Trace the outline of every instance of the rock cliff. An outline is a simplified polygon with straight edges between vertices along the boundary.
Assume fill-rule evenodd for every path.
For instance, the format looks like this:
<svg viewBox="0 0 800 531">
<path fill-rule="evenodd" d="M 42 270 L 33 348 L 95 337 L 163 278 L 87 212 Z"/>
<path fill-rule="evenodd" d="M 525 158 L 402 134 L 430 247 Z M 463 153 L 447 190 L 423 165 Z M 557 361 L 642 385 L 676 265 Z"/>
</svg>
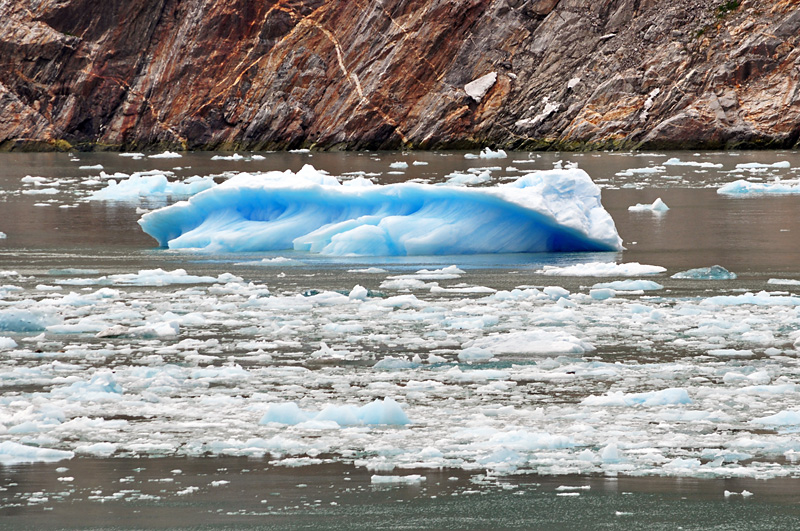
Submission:
<svg viewBox="0 0 800 531">
<path fill-rule="evenodd" d="M 307 147 L 330 149 L 464 148 L 484 145 L 522 149 L 796 147 L 800 133 L 800 0 L 671 0 L 303 0 L 0 0 L 0 149 L 87 148 L 281 149 Z"/>
</svg>

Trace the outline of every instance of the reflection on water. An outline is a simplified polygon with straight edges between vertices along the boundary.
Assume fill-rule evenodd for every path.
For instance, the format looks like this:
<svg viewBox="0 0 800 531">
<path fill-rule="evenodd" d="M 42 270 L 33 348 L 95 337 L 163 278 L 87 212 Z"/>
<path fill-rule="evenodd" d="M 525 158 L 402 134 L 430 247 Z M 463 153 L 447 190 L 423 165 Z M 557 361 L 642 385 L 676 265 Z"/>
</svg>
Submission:
<svg viewBox="0 0 800 531">
<path fill-rule="evenodd" d="M 2 470 L 2 485 L 11 485 L 2 493 L 9 504 L 2 509 L 2 527 L 10 529 L 93 528 L 121 528 L 200 529 L 206 528 L 309 529 L 532 529 L 706 529 L 710 528 L 793 529 L 800 515 L 795 494 L 795 479 L 776 479 L 769 482 L 737 479 L 719 480 L 661 478 L 543 477 L 498 477 L 447 470 L 410 470 L 425 479 L 415 484 L 382 486 L 371 483 L 371 471 L 335 463 L 301 468 L 276 468 L 261 460 L 221 457 L 212 459 L 112 460 L 76 459 L 57 472 L 54 465 L 34 465 Z M 740 494 L 755 491 L 760 495 L 750 497 Z"/>
</svg>

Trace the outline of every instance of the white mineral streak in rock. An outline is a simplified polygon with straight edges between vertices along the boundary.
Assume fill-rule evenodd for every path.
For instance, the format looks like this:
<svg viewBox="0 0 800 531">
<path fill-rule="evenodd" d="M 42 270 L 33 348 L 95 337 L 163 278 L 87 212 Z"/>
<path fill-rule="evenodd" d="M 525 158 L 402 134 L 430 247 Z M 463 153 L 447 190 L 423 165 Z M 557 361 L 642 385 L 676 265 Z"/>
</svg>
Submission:
<svg viewBox="0 0 800 531">
<path fill-rule="evenodd" d="M 497 72 L 491 72 L 472 81 L 464 86 L 465 92 L 477 102 L 480 102 L 481 100 L 496 82 L 497 78 Z"/>
</svg>

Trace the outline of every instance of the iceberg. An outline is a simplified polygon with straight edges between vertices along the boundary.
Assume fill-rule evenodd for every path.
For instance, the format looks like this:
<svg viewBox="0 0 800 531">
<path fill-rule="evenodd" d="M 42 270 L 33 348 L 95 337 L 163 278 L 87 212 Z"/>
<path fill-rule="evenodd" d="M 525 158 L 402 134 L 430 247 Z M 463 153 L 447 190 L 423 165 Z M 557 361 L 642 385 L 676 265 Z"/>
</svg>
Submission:
<svg viewBox="0 0 800 531">
<path fill-rule="evenodd" d="M 365 180 L 344 184 L 306 164 L 299 172 L 243 173 L 178 203 L 144 214 L 138 222 L 162 247 L 220 252 L 274 251 L 291 249 L 338 256 L 382 256 L 591 251 L 620 251 L 622 247 L 614 222 L 600 202 L 600 190 L 584 171 L 577 169 L 553 170 L 527 174 L 512 183 L 476 189 L 415 183 L 377 185 Z"/>
</svg>

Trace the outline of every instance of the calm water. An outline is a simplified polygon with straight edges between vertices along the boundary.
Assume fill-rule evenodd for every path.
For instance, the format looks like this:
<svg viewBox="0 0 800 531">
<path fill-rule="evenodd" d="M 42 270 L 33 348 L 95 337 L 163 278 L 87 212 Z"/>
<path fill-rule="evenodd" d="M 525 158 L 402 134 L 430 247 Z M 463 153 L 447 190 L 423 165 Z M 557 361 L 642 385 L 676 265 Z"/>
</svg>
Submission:
<svg viewBox="0 0 800 531">
<path fill-rule="evenodd" d="M 656 279 L 665 287 L 665 308 L 686 298 L 772 289 L 797 295 L 797 285 L 769 286 L 768 279 L 800 280 L 800 196 L 730 198 L 715 193 L 719 185 L 743 178 L 763 180 L 800 178 L 800 154 L 793 152 L 745 152 L 741 153 L 599 154 L 509 154 L 508 159 L 466 160 L 462 153 L 265 154 L 263 160 L 237 161 L 212 160 L 210 153 L 191 153 L 177 159 L 128 159 L 112 153 L 76 154 L 0 154 L 0 233 L 0 271 L 14 271 L 20 276 L 0 278 L 38 301 L 50 292 L 59 270 L 85 270 L 71 277 L 111 275 L 158 268 L 183 269 L 200 276 L 232 272 L 249 282 L 267 285 L 272 295 L 350 289 L 356 282 L 379 293 L 384 279 L 352 272 L 360 268 L 379 267 L 395 274 L 455 265 L 467 271 L 468 284 L 504 291 L 523 286 L 556 285 L 572 291 L 584 290 L 599 279 L 544 277 L 536 272 L 546 265 L 566 265 L 590 261 L 654 263 L 668 270 Z M 91 453 L 58 463 L 0 465 L 0 527 L 10 529 L 113 527 L 414 528 L 468 529 L 501 528 L 761 529 L 792 528 L 797 521 L 800 496 L 794 467 L 765 479 L 651 477 L 652 471 L 608 477 L 596 474 L 550 475 L 544 467 L 536 474 L 488 476 L 479 467 L 402 470 L 428 476 L 424 484 L 388 487 L 369 484 L 372 471 L 354 464 L 347 451 L 331 447 L 333 457 L 292 469 L 265 457 L 196 456 L 192 452 L 136 453 L 126 435 L 105 435 L 119 447 L 113 457 L 99 458 Z M 426 257 L 329 258 L 290 252 L 214 256 L 177 253 L 158 249 L 136 223 L 143 210 L 159 204 L 85 202 L 86 192 L 104 186 L 83 184 L 105 173 L 170 169 L 176 179 L 217 174 L 220 181 L 235 171 L 298 170 L 306 163 L 347 179 L 362 171 L 380 183 L 407 181 L 443 182 L 449 173 L 491 167 L 492 184 L 507 182 L 529 169 L 550 169 L 559 161 L 578 164 L 603 188 L 603 204 L 612 216 L 626 248 L 623 253 Z M 1 428 L 14 426 L 10 397 L 26 400 L 62 385 L 49 377 L 21 378 L 20 371 L 64 362 L 66 378 L 80 378 L 80 370 L 110 367 L 117 370 L 186 362 L 154 339 L 131 340 L 132 352 L 98 355 L 106 340 L 95 340 L 92 334 L 53 337 L 49 334 L 18 359 L 0 350 L 0 395 L 9 399 L 0 414 L 0 438 L 49 447 L 73 448 L 69 434 L 49 440 L 40 430 L 26 439 Z M 787 349 L 781 358 L 766 358 L 757 350 L 755 361 L 709 360 L 678 329 L 660 344 L 655 332 L 644 332 L 629 341 L 597 329 L 614 327 L 592 319 L 574 329 L 585 330 L 600 352 L 596 358 L 584 358 L 587 368 L 594 360 L 660 364 L 679 360 L 696 379 L 729 363 L 749 374 L 767 369 L 775 384 L 795 381 L 799 368 Z M 589 393 L 602 394 L 615 384 L 602 379 L 569 387 L 532 384 L 527 397 L 476 387 L 454 398 L 467 404 L 477 392 L 490 393 L 473 407 L 558 405 Z M 223 366 L 227 356 L 242 356 L 242 367 L 298 365 L 327 336 L 321 329 L 334 318 L 328 314 L 306 324 L 302 347 L 279 347 L 270 359 L 244 356 L 247 346 L 199 352 L 211 366 Z M 294 397 L 323 392 L 331 400 L 354 395 L 335 395 L 336 379 L 357 373 L 349 385 L 368 387 L 384 380 L 359 371 L 368 358 L 312 366 L 331 380 L 296 391 L 305 384 L 292 381 Z M 256 324 L 229 324 L 238 317 L 236 309 L 225 309 L 224 293 L 214 311 L 229 313 L 200 337 L 232 344 L 249 339 Z M 718 264 L 738 274 L 738 280 L 713 283 L 669 279 L 674 272 Z M 771 329 L 773 314 L 727 315 L 728 322 L 751 318 L 753 330 L 789 337 L 800 318 L 790 315 Z M 393 339 L 374 348 L 378 358 L 404 349 L 403 340 L 419 338 L 411 328 L 386 331 Z M 198 429 L 194 435 L 169 434 L 163 438 L 175 448 L 216 429 L 213 423 L 206 428 L 175 426 L 175 432 Z M 156 289 L 149 294 L 135 293 L 129 308 L 159 296 L 183 306 L 185 293 Z M 790 168 L 768 168 L 755 173 L 734 172 L 738 163 L 789 161 Z M 660 198 L 671 208 L 664 214 L 630 212 L 627 207 Z M 210 404 L 216 388 L 234 385 L 222 380 L 184 392 Z M 253 261 L 279 256 L 297 259 L 300 267 L 254 267 Z M 625 392 L 649 390 L 653 376 L 646 372 L 632 376 Z M 388 164 L 398 160 L 428 162 L 394 174 Z M 452 337 L 419 353 L 452 353 Z M 246 398 L 264 389 L 240 386 L 225 396 Z M 670 157 L 723 167 L 662 165 Z M 637 419 L 633 425 L 645 432 L 664 418 Z M 781 409 L 797 408 L 796 394 L 783 397 Z M 787 465 L 781 449 L 765 467 Z M 662 171 L 624 175 L 626 170 L 656 166 Z M 753 497 L 723 496 L 725 491 L 754 491 Z M 24 298 L 19 294 L 0 299 L 5 308 Z M 748 418 L 774 413 L 767 402 Z M 98 354 L 91 359 L 68 355 L 71 349 Z M 20 342 L 35 334 L 0 332 Z M 173 419 L 149 428 L 166 434 Z M 655 432 L 646 438 L 646 448 L 665 436 Z M 134 431 L 134 411 L 114 416 L 127 420 Z M 636 345 L 651 338 L 656 345 L 640 351 Z M 714 429 L 706 425 L 686 429 L 697 434 Z M 735 421 L 725 427 L 733 433 L 744 428 Z M 248 437 L 232 428 L 224 437 Z M 684 385 L 679 383 L 653 384 L 652 389 Z M 502 358 L 495 366 L 505 370 L 511 364 Z M 435 302 L 434 296 L 417 293 L 418 298 Z M 452 312 L 470 312 L 465 303 Z M 721 404 L 703 411 L 737 406 Z M 168 304 L 159 312 L 178 311 Z"/>
</svg>

